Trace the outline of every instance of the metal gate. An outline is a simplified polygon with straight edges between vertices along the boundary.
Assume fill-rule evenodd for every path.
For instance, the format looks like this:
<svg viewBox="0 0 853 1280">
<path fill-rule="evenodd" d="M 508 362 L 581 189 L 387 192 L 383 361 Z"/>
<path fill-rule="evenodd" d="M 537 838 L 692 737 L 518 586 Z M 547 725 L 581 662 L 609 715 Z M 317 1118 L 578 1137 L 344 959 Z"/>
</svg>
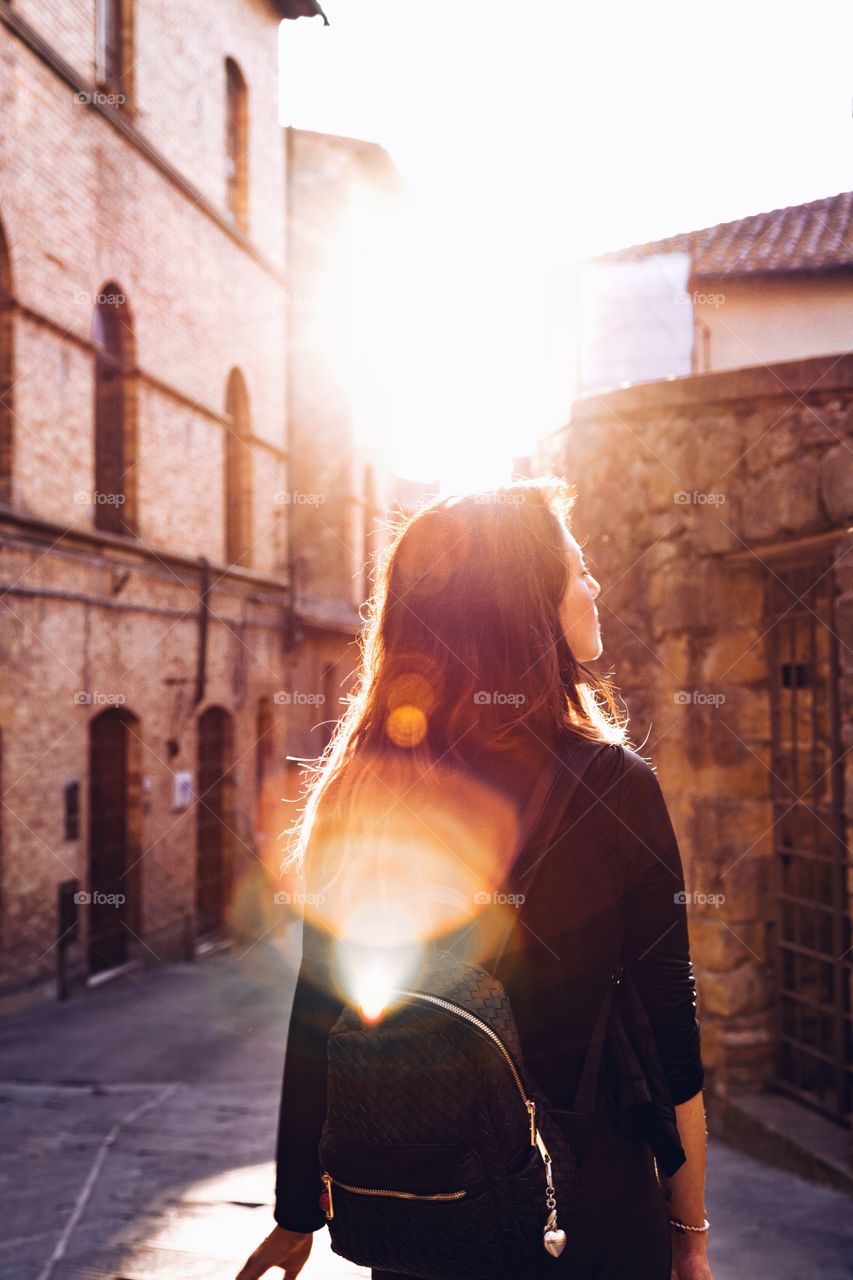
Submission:
<svg viewBox="0 0 853 1280">
<path fill-rule="evenodd" d="M 128 770 L 129 761 L 128 730 L 129 713 L 120 708 L 106 710 L 94 718 L 90 725 L 89 776 L 89 905 L 88 954 L 90 972 L 94 974 L 124 964 L 128 958 L 128 931 L 125 924 L 129 886 L 125 873 L 128 868 L 129 805 Z"/>
<path fill-rule="evenodd" d="M 231 825 L 230 780 L 229 774 L 232 752 L 232 722 L 230 714 L 221 707 L 210 707 L 199 718 L 198 739 L 196 829 L 197 848 L 196 901 L 196 933 L 202 935 L 217 931 L 223 925 L 229 884 L 229 829 Z"/>
<path fill-rule="evenodd" d="M 843 808 L 843 751 L 840 741 L 838 701 L 838 647 L 833 614 L 834 576 L 830 559 L 774 569 L 767 581 L 772 724 L 772 766 L 774 821 L 775 958 L 777 995 L 777 1035 L 776 1086 L 835 1120 L 847 1123 L 853 1106 L 853 1020 L 851 1016 L 851 933 L 847 883 L 849 866 Z"/>
</svg>

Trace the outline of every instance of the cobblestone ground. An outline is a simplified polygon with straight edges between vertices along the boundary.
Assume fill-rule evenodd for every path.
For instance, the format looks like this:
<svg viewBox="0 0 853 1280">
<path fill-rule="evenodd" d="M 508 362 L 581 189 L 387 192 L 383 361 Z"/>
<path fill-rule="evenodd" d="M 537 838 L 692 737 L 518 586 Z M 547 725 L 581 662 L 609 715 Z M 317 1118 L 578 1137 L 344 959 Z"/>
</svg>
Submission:
<svg viewBox="0 0 853 1280">
<path fill-rule="evenodd" d="M 69 1001 L 0 1023 L 0 1102 L 4 1140 L 0 1152 L 0 1280 L 232 1280 L 248 1254 L 271 1227 L 275 1123 L 292 974 L 283 952 L 261 945 L 242 958 L 236 949 L 194 963 L 128 976 Z M 757 1162 L 711 1139 L 709 1150 L 708 1208 L 713 1227 L 711 1258 L 715 1280 L 849 1280 L 853 1275 L 853 1216 L 848 1198 Z M 340 1280 L 368 1275 L 330 1253 L 326 1231 L 320 1231 L 304 1280 Z"/>
</svg>

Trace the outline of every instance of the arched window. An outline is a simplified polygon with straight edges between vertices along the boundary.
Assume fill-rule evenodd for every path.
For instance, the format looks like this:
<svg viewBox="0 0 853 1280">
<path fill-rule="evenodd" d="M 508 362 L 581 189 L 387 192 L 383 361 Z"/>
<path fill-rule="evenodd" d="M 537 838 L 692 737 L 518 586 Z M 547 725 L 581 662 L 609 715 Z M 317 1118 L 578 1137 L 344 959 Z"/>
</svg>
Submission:
<svg viewBox="0 0 853 1280">
<path fill-rule="evenodd" d="M 102 89 L 115 99 L 107 104 L 121 107 L 129 104 L 132 96 L 133 56 L 133 0 L 97 0 L 97 80 Z"/>
<path fill-rule="evenodd" d="M 249 401 L 244 379 L 239 369 L 234 369 L 229 376 L 226 399 L 226 431 L 224 452 L 225 464 L 225 485 L 226 561 L 244 568 L 251 567 L 252 491 Z"/>
<path fill-rule="evenodd" d="M 132 324 L 125 296 L 116 282 L 108 282 L 97 297 L 93 326 L 93 338 L 96 350 L 95 361 L 95 469 L 94 522 L 96 528 L 113 533 L 132 533 L 135 528 L 135 401 L 133 378 L 134 352 Z"/>
<path fill-rule="evenodd" d="M 226 87 L 226 194 L 228 210 L 238 225 L 245 231 L 248 226 L 248 95 L 245 79 L 237 63 L 230 57 L 225 59 Z"/>
<path fill-rule="evenodd" d="M 13 342 L 14 338 L 13 294 L 10 259 L 3 230 L 0 224 L 0 500 L 12 501 L 13 441 L 14 408 L 13 404 L 14 368 Z"/>
</svg>

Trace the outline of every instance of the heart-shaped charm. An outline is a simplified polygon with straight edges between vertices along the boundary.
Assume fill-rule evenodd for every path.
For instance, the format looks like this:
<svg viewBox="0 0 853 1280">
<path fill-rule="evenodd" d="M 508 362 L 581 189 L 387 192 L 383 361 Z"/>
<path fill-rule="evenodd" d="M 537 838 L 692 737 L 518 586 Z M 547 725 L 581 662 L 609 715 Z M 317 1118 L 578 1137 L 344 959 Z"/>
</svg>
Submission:
<svg viewBox="0 0 853 1280">
<path fill-rule="evenodd" d="M 559 1257 L 565 1247 L 566 1241 L 566 1232 L 562 1229 L 550 1229 L 545 1231 L 544 1236 L 544 1244 L 547 1251 L 554 1257 Z"/>
</svg>

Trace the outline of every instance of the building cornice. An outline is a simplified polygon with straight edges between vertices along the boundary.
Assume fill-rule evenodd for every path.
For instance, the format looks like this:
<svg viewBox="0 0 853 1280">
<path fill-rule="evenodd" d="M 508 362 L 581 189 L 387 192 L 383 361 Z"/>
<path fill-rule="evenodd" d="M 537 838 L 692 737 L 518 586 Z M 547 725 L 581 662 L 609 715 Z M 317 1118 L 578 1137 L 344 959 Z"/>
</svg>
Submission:
<svg viewBox="0 0 853 1280">
<path fill-rule="evenodd" d="M 60 552 L 65 546 L 78 551 L 88 551 L 102 563 L 108 563 L 117 568 L 135 560 L 151 565 L 200 572 L 201 558 L 161 546 L 150 546 L 143 540 L 75 526 L 67 527 L 31 514 L 15 506 L 0 503 L 0 542 L 4 541 L 4 533 L 26 533 L 33 541 L 45 544 L 49 552 Z M 289 590 L 287 578 L 210 561 L 209 569 L 216 581 L 226 587 L 240 586 L 250 593 L 255 589 L 268 589 L 285 597 Z"/>
</svg>

